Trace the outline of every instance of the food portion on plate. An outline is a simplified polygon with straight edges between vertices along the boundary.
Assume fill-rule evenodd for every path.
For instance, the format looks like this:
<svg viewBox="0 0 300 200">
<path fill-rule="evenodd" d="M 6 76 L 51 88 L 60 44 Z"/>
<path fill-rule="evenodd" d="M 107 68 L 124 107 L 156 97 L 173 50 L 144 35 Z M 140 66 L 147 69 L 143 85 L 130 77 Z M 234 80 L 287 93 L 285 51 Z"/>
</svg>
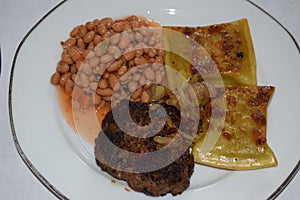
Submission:
<svg viewBox="0 0 300 200">
<path fill-rule="evenodd" d="M 277 160 L 273 152 L 268 145 L 266 136 L 267 114 L 267 107 L 272 96 L 275 88 L 270 86 L 231 86 L 225 88 L 226 100 L 226 114 L 225 123 L 218 140 L 216 144 L 207 155 L 201 155 L 201 148 L 207 136 L 210 119 L 211 104 L 207 103 L 201 111 L 202 119 L 207 119 L 203 121 L 203 128 L 204 136 L 199 139 L 193 146 L 193 153 L 195 162 L 219 168 L 241 170 L 254 169 L 278 165 L 277 164 Z"/>
<path fill-rule="evenodd" d="M 133 190 L 153 196 L 162 196 L 168 193 L 175 195 L 179 194 L 189 187 L 190 183 L 190 178 L 194 169 L 194 160 L 192 154 L 184 145 L 186 141 L 184 137 L 179 139 L 170 149 L 162 149 L 173 140 L 178 130 L 180 122 L 180 112 L 176 107 L 164 104 L 161 104 L 167 112 L 168 121 L 158 133 L 150 137 L 135 137 L 123 131 L 116 122 L 116 118 L 122 118 L 125 126 L 130 126 L 131 122 L 126 116 L 126 112 L 128 108 L 125 101 L 121 101 L 114 109 L 118 111 L 118 116 L 114 116 L 112 110 L 106 115 L 102 123 L 102 133 L 98 135 L 95 144 L 95 155 L 97 163 L 103 171 L 107 172 L 114 177 L 118 179 L 125 180 Z M 135 123 L 140 126 L 145 127 L 150 124 L 151 119 L 156 121 L 155 117 L 150 119 L 149 114 L 152 111 L 162 114 L 153 103 L 130 102 L 129 107 L 130 116 Z M 106 141 L 107 137 L 113 144 L 113 145 Z M 138 156 L 127 153 L 129 152 L 136 153 Z M 159 167 L 163 163 L 167 163 L 166 166 Z M 144 136 L 146 132 L 138 132 Z M 154 156 L 148 156 L 150 152 Z"/>
<path fill-rule="evenodd" d="M 243 170 L 274 166 L 278 164 L 276 158 L 266 141 L 267 107 L 274 92 L 274 86 L 257 86 L 255 55 L 247 19 L 243 19 L 232 22 L 202 27 L 161 26 L 157 23 L 137 16 L 131 16 L 117 20 L 108 17 L 77 26 L 70 32 L 70 38 L 62 43 L 63 50 L 61 60 L 57 63 L 56 71 L 51 78 L 51 83 L 58 87 L 63 112 L 74 131 L 93 144 L 97 164 L 105 171 L 114 177 L 126 181 L 133 190 L 153 196 L 160 196 L 169 193 L 176 195 L 188 188 L 195 163 L 226 169 Z M 160 157 L 146 159 L 148 154 L 166 150 L 168 155 L 165 160 Z M 213 133 L 217 138 L 210 148 L 203 151 L 203 147 Z M 164 116 L 163 120 L 157 121 L 155 116 Z M 161 105 L 166 111 L 160 111 Z M 156 134 L 147 134 L 152 131 Z M 152 128 L 153 123 L 157 126 Z M 186 126 L 178 125 L 182 123 Z"/>
<path fill-rule="evenodd" d="M 209 76 L 215 65 L 216 65 L 222 77 L 224 85 L 257 85 L 256 72 L 256 60 L 248 23 L 247 19 L 243 19 L 232 22 L 212 25 L 210 26 L 189 27 L 165 26 L 164 28 L 178 32 L 190 37 L 202 46 L 210 57 L 205 57 L 206 53 L 202 54 L 200 59 L 202 63 L 190 63 L 174 53 L 168 51 L 165 57 L 165 62 L 177 70 L 181 72 L 187 77 L 197 74 L 201 74 L 203 76 Z M 170 46 L 171 49 L 175 51 L 179 49 L 189 48 L 190 44 L 182 43 L 171 43 L 166 40 L 165 44 Z M 172 34 L 174 33 L 166 30 L 166 34 Z"/>
</svg>

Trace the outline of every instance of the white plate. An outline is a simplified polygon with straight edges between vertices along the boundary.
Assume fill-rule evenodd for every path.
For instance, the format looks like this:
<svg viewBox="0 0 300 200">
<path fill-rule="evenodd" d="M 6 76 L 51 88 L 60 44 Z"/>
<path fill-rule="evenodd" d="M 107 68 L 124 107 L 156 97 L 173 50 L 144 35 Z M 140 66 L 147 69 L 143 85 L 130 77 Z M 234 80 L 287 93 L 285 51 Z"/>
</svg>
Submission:
<svg viewBox="0 0 300 200">
<path fill-rule="evenodd" d="M 60 42 L 66 39 L 70 30 L 77 25 L 96 18 L 102 18 L 106 16 L 117 18 L 132 14 L 145 16 L 151 19 L 158 20 L 164 25 L 205 25 L 231 21 L 248 17 L 257 59 L 258 77 L 259 85 L 273 85 L 277 87 L 269 108 L 268 123 L 268 142 L 277 156 L 279 163 L 277 167 L 248 171 L 226 171 L 197 165 L 191 180 L 191 186 L 182 195 L 175 197 L 168 195 L 161 199 L 197 199 L 201 198 L 261 199 L 276 197 L 292 178 L 299 167 L 300 143 L 300 128 L 299 124 L 300 102 L 299 86 L 300 62 L 299 50 L 286 30 L 276 21 L 250 2 L 233 0 L 221 1 L 217 0 L 181 1 L 164 0 L 140 1 L 134 0 L 129 5 L 120 0 L 111 0 L 105 3 L 95 0 L 91 0 L 85 3 L 79 0 L 63 2 L 53 9 L 32 28 L 20 44 L 15 56 L 12 70 L 9 94 L 9 105 L 11 126 L 17 149 L 24 161 L 41 182 L 60 199 L 93 199 L 97 198 L 124 199 L 153 199 L 140 193 L 126 191 L 121 184 L 111 184 L 111 178 L 96 167 L 91 154 L 87 151 L 76 147 L 80 141 L 64 121 L 59 110 L 55 89 L 49 82 L 50 76 L 54 71 L 61 52 Z M 278 189 L 281 183 L 283 187 Z"/>
</svg>

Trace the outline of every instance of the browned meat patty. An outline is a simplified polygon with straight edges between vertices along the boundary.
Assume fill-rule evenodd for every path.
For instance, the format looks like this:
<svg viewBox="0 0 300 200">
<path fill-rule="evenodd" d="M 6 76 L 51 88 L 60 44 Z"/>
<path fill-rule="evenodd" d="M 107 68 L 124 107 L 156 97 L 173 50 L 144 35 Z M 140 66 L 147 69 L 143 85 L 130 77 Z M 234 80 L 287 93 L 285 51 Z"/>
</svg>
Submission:
<svg viewBox="0 0 300 200">
<path fill-rule="evenodd" d="M 125 180 L 133 190 L 153 196 L 162 196 L 168 193 L 175 195 L 180 194 L 189 187 L 190 182 L 190 178 L 193 172 L 194 166 L 194 160 L 186 144 L 187 140 L 180 138 L 173 146 L 169 142 L 176 136 L 180 121 L 180 113 L 175 107 L 161 104 L 166 111 L 167 119 L 162 129 L 155 135 L 146 138 L 136 137 L 126 133 L 119 128 L 115 121 L 120 121 L 125 126 L 130 126 L 129 117 L 126 117 L 126 102 L 122 102 L 114 108 L 118 111 L 118 116 L 113 117 L 113 112 L 111 111 L 106 115 L 102 123 L 102 129 L 95 142 L 95 155 L 97 164 L 105 171 L 117 179 Z M 150 121 L 149 112 L 151 104 L 134 102 L 130 102 L 129 107 L 129 112 L 132 119 L 136 124 L 143 127 L 149 125 Z M 152 107 L 150 111 L 154 113 L 152 120 L 156 120 L 155 116 L 161 115 L 161 110 Z M 158 153 L 151 157 L 143 156 L 147 153 Z M 167 163 L 162 167 L 154 168 L 163 164 L 161 163 Z M 171 148 L 165 148 L 167 144 Z M 130 153 L 134 153 L 134 156 L 130 156 Z"/>
</svg>

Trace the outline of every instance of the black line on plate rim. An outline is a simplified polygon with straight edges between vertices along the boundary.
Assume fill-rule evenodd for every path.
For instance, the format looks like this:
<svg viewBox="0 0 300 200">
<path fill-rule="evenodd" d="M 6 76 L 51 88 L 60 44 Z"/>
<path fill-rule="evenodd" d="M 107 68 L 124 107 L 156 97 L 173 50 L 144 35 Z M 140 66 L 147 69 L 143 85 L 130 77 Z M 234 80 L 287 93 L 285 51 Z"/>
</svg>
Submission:
<svg viewBox="0 0 300 200">
<path fill-rule="evenodd" d="M 253 0 L 246 0 L 246 1 L 254 6 L 260 10 L 268 16 L 273 20 L 282 28 L 286 31 L 293 41 L 297 48 L 299 53 L 300 53 L 300 47 L 297 41 L 293 35 L 292 34 L 285 26 L 269 13 L 262 8 L 258 5 L 253 2 L 251 1 Z"/>
<path fill-rule="evenodd" d="M 1 78 L 2 65 L 2 59 L 1 46 L 0 47 L 0 76 Z"/>
<path fill-rule="evenodd" d="M 300 160 L 298 160 L 298 162 L 294 168 L 280 186 L 266 199 L 269 200 L 273 200 L 277 198 L 289 184 L 296 175 L 300 169 Z M 268 16 L 277 23 L 280 27 L 284 29 L 285 31 L 290 37 L 296 46 L 296 48 L 298 49 L 299 55 L 300 53 L 300 47 L 297 41 L 289 30 L 283 25 L 274 17 L 269 13 L 262 8 L 261 7 L 250 0 L 245 0 L 249 3 L 255 7 L 260 10 Z"/>
<path fill-rule="evenodd" d="M 14 124 L 12 108 L 12 92 L 13 78 L 16 61 L 20 50 L 22 46 L 28 37 L 35 28 L 54 11 L 64 3 L 68 0 L 63 0 L 63 1 L 59 3 L 49 11 L 37 22 L 35 24 L 26 34 L 18 46 L 14 56 L 10 75 L 9 88 L 9 96 L 8 100 L 9 112 L 9 119 L 12 133 L 15 146 L 20 156 L 28 168 L 47 189 L 58 198 L 63 200 L 67 200 L 70 198 L 68 198 L 64 195 L 47 180 L 33 165 L 29 159 L 27 157 L 23 151 L 18 141 L 18 140 Z"/>
<path fill-rule="evenodd" d="M 24 37 L 18 46 L 18 47 L 14 56 L 10 75 L 9 90 L 9 97 L 8 101 L 9 111 L 9 118 L 11 126 L 11 129 L 15 145 L 16 148 L 20 156 L 26 165 L 30 170 L 47 189 L 51 192 L 58 198 L 64 200 L 70 199 L 64 195 L 47 180 L 32 164 L 23 151 L 18 141 L 14 125 L 12 109 L 12 88 L 14 71 L 17 57 L 21 48 L 23 44 L 34 29 L 45 19 L 54 11 L 69 0 L 64 0 L 58 4 L 42 17 L 28 32 Z M 281 193 L 288 185 L 296 175 L 300 168 L 300 159 L 287 178 L 284 181 L 267 199 L 272 200 L 278 197 Z M 249 3 L 264 13 L 277 23 L 278 25 L 286 31 L 294 43 L 297 48 L 300 54 L 300 47 L 293 35 L 289 32 L 287 28 L 281 24 L 278 20 L 258 5 L 253 2 L 249 0 L 245 0 Z M 0 48 L 0 76 L 1 74 L 2 59 L 1 54 L 1 46 Z"/>
<path fill-rule="evenodd" d="M 287 186 L 292 180 L 296 175 L 300 168 L 300 159 L 292 171 L 282 184 L 277 188 L 277 190 L 270 195 L 267 200 L 272 200 L 276 199 Z"/>
</svg>

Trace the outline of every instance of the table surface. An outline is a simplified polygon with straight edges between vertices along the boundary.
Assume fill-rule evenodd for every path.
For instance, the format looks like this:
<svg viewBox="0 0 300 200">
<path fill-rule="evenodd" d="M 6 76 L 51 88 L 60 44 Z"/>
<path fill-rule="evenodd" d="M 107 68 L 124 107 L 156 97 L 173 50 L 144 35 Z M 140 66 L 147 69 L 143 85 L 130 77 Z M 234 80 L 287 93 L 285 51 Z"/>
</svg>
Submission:
<svg viewBox="0 0 300 200">
<path fill-rule="evenodd" d="M 0 112 L 0 158 L 1 162 L 0 167 L 0 199 L 8 200 L 17 199 L 26 199 L 30 200 L 41 199 L 56 199 L 56 197 L 42 185 L 39 181 L 30 171 L 23 162 L 18 154 L 14 145 L 10 128 L 8 117 L 7 98 L 8 92 L 9 74 L 14 54 L 19 43 L 28 31 L 39 19 L 59 2 L 59 0 L 1 0 L 0 5 L 0 36 L 1 58 L 2 68 L 0 80 Z M 300 45 L 300 0 L 251 0 L 261 7 L 275 18 L 286 27 Z M 300 195 L 300 175 L 299 172 L 289 185 L 277 199 L 299 199 Z"/>
</svg>

